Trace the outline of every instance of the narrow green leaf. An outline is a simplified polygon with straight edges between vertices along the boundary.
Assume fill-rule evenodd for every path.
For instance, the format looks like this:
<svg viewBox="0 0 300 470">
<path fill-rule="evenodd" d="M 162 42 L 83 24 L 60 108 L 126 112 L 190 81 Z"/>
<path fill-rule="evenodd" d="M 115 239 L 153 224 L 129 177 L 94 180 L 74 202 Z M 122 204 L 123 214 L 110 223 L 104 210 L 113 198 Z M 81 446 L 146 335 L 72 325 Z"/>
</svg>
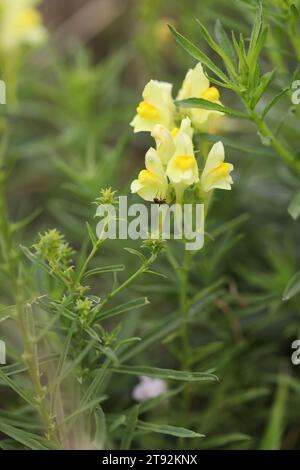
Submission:
<svg viewBox="0 0 300 470">
<path fill-rule="evenodd" d="M 282 438 L 284 431 L 284 419 L 286 407 L 288 403 L 288 387 L 287 382 L 279 377 L 277 393 L 276 394 L 267 428 L 261 443 L 260 448 L 262 450 L 280 450 L 281 446 Z"/>
<path fill-rule="evenodd" d="M 124 271 L 125 267 L 125 265 L 121 264 L 117 265 L 111 265 L 100 267 L 87 271 L 83 277 L 83 279 L 87 279 L 89 277 L 100 274 L 107 273 Z"/>
<path fill-rule="evenodd" d="M 299 190 L 293 198 L 288 208 L 288 211 L 292 218 L 296 221 L 300 214 L 300 192 Z"/>
<path fill-rule="evenodd" d="M 124 247 L 124 250 L 138 257 L 142 262 L 143 263 L 144 263 L 146 259 L 144 255 L 140 252 L 139 251 L 132 248 L 130 248 L 126 247 L 125 249 Z"/>
<path fill-rule="evenodd" d="M 277 94 L 276 94 L 266 106 L 262 114 L 263 119 L 268 113 L 277 103 L 289 90 L 289 88 L 286 88 L 282 90 Z"/>
<path fill-rule="evenodd" d="M 126 428 L 124 432 L 123 430 L 123 436 L 120 447 L 120 450 L 128 450 L 130 449 L 137 423 L 139 412 L 139 406 L 141 405 L 137 405 L 132 408 L 132 410 L 128 413 L 127 417 Z"/>
<path fill-rule="evenodd" d="M 101 396 L 92 400 L 85 405 L 86 406 L 79 407 L 71 414 L 66 417 L 65 417 L 63 421 L 61 421 L 61 424 L 69 422 L 71 420 L 81 414 L 85 412 L 93 409 L 99 405 L 101 403 L 107 399 L 107 396 Z"/>
<path fill-rule="evenodd" d="M 235 432 L 237 433 L 230 433 L 223 435 L 218 435 L 203 441 L 203 443 L 201 446 L 202 449 L 215 449 L 219 447 L 225 448 L 223 447 L 234 443 L 243 442 L 251 439 L 251 437 L 247 435 L 240 433 Z"/>
<path fill-rule="evenodd" d="M 228 83 L 228 77 L 199 49 L 192 43 L 178 32 L 172 25 L 168 25 L 178 44 L 182 46 L 191 56 L 205 65 L 210 70 L 217 75 L 220 79 L 226 83 Z"/>
<path fill-rule="evenodd" d="M 97 395 L 101 393 L 100 391 L 108 370 L 108 368 L 111 362 L 111 358 L 107 358 L 101 367 L 97 370 L 96 371 L 94 378 L 87 389 L 83 397 L 79 406 L 84 406 Z"/>
<path fill-rule="evenodd" d="M 266 26 L 262 28 L 262 29 L 257 42 L 254 50 L 250 57 L 248 58 L 249 74 L 249 85 L 253 82 L 255 75 L 257 71 L 258 61 L 259 56 L 266 42 L 268 33 L 268 27 Z"/>
<path fill-rule="evenodd" d="M 241 112 L 225 106 L 200 98 L 191 98 L 189 99 L 181 100 L 174 102 L 177 106 L 185 108 L 199 108 L 214 111 L 220 112 L 228 115 L 240 118 L 248 119 L 247 114 Z"/>
<path fill-rule="evenodd" d="M 126 423 L 126 415 L 124 414 L 122 415 L 118 415 L 114 417 L 111 416 L 111 415 L 107 417 L 107 420 L 110 424 L 109 428 L 109 432 L 112 433 L 121 426 L 125 425 Z"/>
<path fill-rule="evenodd" d="M 246 73 L 247 75 L 248 69 L 248 67 L 245 52 L 243 45 L 242 37 L 240 34 L 240 42 L 239 44 L 237 40 L 234 31 L 231 32 L 233 45 L 239 61 L 239 73 L 241 74 L 241 78 L 243 78 Z"/>
<path fill-rule="evenodd" d="M 196 372 L 182 371 L 144 366 L 132 366 L 122 365 L 118 367 L 112 367 L 110 368 L 113 372 L 132 375 L 153 377 L 167 380 L 171 380 L 191 382 L 197 382 L 205 380 L 214 381 L 218 380 L 217 376 L 209 372 Z"/>
<path fill-rule="evenodd" d="M 4 373 L 2 368 L 0 368 L 0 377 L 1 381 L 11 388 L 14 392 L 15 392 L 26 402 L 33 406 L 35 406 L 35 402 L 33 398 L 30 396 L 30 392 L 26 390 L 15 382 L 15 381 L 11 379 Z"/>
<path fill-rule="evenodd" d="M 218 18 L 215 25 L 215 36 L 221 47 L 226 53 L 233 64 L 237 63 L 236 62 L 236 57 L 233 46 L 232 45 L 226 32 L 220 20 Z"/>
<path fill-rule="evenodd" d="M 295 296 L 300 293 L 300 271 L 298 271 L 291 279 L 286 287 L 282 297 L 282 300 L 285 301 L 289 300 Z"/>
<path fill-rule="evenodd" d="M 273 80 L 275 76 L 276 70 L 274 70 L 268 72 L 261 77 L 260 80 L 259 86 L 256 88 L 255 93 L 251 101 L 251 106 L 253 110 L 254 108 L 261 98 Z"/>
<path fill-rule="evenodd" d="M 144 297 L 140 297 L 117 306 L 109 310 L 105 311 L 98 316 L 97 319 L 102 321 L 108 318 L 116 316 L 129 311 L 137 309 L 149 304 L 148 298 Z"/>
<path fill-rule="evenodd" d="M 98 240 L 97 240 L 96 236 L 89 223 L 87 222 L 86 221 L 87 232 L 88 230 L 89 237 L 93 246 L 95 246 Z"/>
<path fill-rule="evenodd" d="M 258 42 L 262 27 L 262 3 L 260 3 L 257 12 L 253 27 L 251 34 L 250 43 L 248 53 L 248 57 L 251 62 L 251 58 L 253 55 Z"/>
<path fill-rule="evenodd" d="M 201 22 L 199 19 L 196 20 L 200 27 L 203 36 L 206 41 L 210 46 L 222 59 L 225 64 L 228 71 L 231 75 L 232 76 L 238 78 L 234 65 L 231 60 L 227 55 L 226 50 L 226 48 L 221 48 L 214 40 L 208 31 L 205 27 Z"/>
<path fill-rule="evenodd" d="M 137 425 L 137 429 L 146 432 L 151 432 L 173 436 L 183 438 L 201 438 L 205 437 L 205 435 L 197 433 L 191 430 L 187 429 L 183 427 L 174 426 L 170 425 L 149 423 L 148 422 L 138 421 Z"/>
<path fill-rule="evenodd" d="M 45 450 L 49 449 L 44 445 L 45 440 L 39 436 L 29 432 L 14 427 L 0 420 L 0 432 L 16 440 L 29 449 L 34 450 Z"/>
<path fill-rule="evenodd" d="M 150 274 L 166 279 L 168 279 L 168 276 L 162 273 L 152 270 L 148 269 L 150 270 L 145 271 L 145 274 Z"/>
<path fill-rule="evenodd" d="M 12 224 L 11 229 L 13 233 L 14 233 L 20 230 L 28 225 L 38 217 L 42 212 L 43 211 L 42 208 L 37 208 L 30 214 L 28 216 L 17 222 Z"/>
<path fill-rule="evenodd" d="M 99 405 L 97 409 L 94 413 L 95 427 L 95 435 L 93 443 L 95 447 L 97 450 L 101 450 L 105 449 L 105 444 L 107 432 L 106 429 L 106 418 L 102 408 Z"/>
</svg>

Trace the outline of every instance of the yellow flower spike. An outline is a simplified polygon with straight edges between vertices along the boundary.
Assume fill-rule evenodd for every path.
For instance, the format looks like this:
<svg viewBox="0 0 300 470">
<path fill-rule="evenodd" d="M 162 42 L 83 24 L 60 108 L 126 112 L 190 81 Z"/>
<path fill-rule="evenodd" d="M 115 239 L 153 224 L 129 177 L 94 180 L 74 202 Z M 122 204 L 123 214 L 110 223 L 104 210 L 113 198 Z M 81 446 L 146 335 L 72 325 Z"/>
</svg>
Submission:
<svg viewBox="0 0 300 470">
<path fill-rule="evenodd" d="M 145 163 L 146 169 L 141 170 L 139 174 L 137 179 L 132 182 L 131 187 L 131 192 L 136 193 L 145 200 L 152 201 L 156 198 L 165 199 L 167 194 L 168 186 L 168 182 L 164 172 L 162 164 L 159 157 L 154 148 L 150 148 L 147 153 L 145 159 Z"/>
<path fill-rule="evenodd" d="M 151 132 L 156 124 L 160 124 L 164 126 L 168 129 L 172 129 L 174 126 L 175 107 L 172 96 L 172 86 L 171 84 L 154 80 L 150 80 L 143 90 L 143 101 L 141 101 L 137 108 L 137 113 L 130 124 L 134 129 L 134 132 L 149 131 Z"/>
<path fill-rule="evenodd" d="M 204 169 L 201 176 L 201 186 L 204 192 L 208 192 L 214 189 L 221 189 L 230 190 L 233 183 L 232 176 L 231 178 L 230 174 L 234 167 L 231 163 L 224 163 L 225 155 L 223 143 L 220 141 L 214 144 L 208 155 Z"/>
<path fill-rule="evenodd" d="M 191 98 L 201 98 L 215 103 L 220 104 L 220 95 L 219 90 L 215 87 L 210 85 L 208 78 L 205 75 L 201 63 L 198 63 L 194 69 L 190 69 L 187 73 L 177 97 L 177 100 L 181 100 Z M 182 110 L 182 113 L 186 112 L 186 113 L 191 119 L 194 126 L 201 129 L 206 125 L 209 118 L 218 115 L 223 115 L 219 112 L 197 108 L 192 109 Z"/>
<path fill-rule="evenodd" d="M 28 45 L 32 46 L 40 44 L 46 38 L 46 31 L 42 24 L 42 17 L 38 10 L 35 7 L 38 2 L 37 0 L 0 0 L 0 49 L 8 53 L 23 45 Z"/>
</svg>

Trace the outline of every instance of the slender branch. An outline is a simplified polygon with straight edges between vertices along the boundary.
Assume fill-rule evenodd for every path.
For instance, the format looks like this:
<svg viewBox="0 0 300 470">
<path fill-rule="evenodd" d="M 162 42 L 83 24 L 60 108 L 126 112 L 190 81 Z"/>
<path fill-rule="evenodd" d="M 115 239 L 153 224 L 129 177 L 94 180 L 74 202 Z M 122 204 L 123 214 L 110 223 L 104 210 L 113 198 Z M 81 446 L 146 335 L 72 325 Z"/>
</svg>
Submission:
<svg viewBox="0 0 300 470">
<path fill-rule="evenodd" d="M 185 250 L 184 255 L 183 263 L 179 271 L 180 291 L 179 290 L 180 302 L 180 306 L 182 317 L 182 322 L 181 331 L 183 351 L 182 369 L 187 370 L 189 364 L 190 348 L 189 340 L 188 323 L 189 300 L 188 299 L 188 282 L 190 265 L 191 255 L 189 251 Z"/>
</svg>

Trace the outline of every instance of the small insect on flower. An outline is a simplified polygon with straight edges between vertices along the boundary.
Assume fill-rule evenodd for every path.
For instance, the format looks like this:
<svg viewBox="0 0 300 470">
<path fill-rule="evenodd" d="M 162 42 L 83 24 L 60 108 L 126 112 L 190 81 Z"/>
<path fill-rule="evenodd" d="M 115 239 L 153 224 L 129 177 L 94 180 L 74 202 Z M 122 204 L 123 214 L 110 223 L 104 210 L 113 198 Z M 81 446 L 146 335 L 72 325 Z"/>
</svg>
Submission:
<svg viewBox="0 0 300 470">
<path fill-rule="evenodd" d="M 166 203 L 166 199 L 162 199 L 157 197 L 156 196 L 153 200 L 154 203 L 160 205 L 164 204 Z"/>
</svg>

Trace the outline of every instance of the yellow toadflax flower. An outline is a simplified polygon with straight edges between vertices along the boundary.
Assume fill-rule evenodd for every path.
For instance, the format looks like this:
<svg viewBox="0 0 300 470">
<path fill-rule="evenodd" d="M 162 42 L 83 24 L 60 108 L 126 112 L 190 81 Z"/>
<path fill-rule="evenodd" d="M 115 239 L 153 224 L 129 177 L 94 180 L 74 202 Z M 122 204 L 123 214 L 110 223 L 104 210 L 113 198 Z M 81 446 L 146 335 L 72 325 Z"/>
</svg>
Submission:
<svg viewBox="0 0 300 470">
<path fill-rule="evenodd" d="M 140 197 L 147 201 L 153 201 L 155 198 L 164 199 L 166 198 L 168 187 L 168 182 L 161 162 L 154 148 L 150 148 L 147 153 L 145 159 L 145 163 L 146 169 L 143 169 L 139 174 L 137 179 L 132 182 L 131 187 L 131 193 L 138 193 Z"/>
<path fill-rule="evenodd" d="M 214 144 L 208 155 L 204 169 L 201 176 L 201 186 L 203 191 L 207 192 L 213 189 L 221 189 L 230 190 L 233 182 L 232 178 L 230 174 L 233 169 L 233 165 L 229 163 L 224 163 L 225 155 L 223 143 L 220 141 Z"/>
<path fill-rule="evenodd" d="M 181 100 L 191 98 L 201 98 L 215 103 L 220 104 L 220 95 L 218 90 L 215 86 L 210 86 L 210 83 L 208 79 L 205 75 L 201 63 L 198 63 L 194 69 L 189 69 L 183 82 L 182 87 L 178 93 L 177 100 Z M 188 110 L 188 114 L 192 120 L 194 126 L 199 128 L 208 121 L 208 118 L 212 115 L 221 115 L 223 114 L 216 111 L 214 111 L 193 108 L 195 109 Z"/>
<path fill-rule="evenodd" d="M 156 124 L 161 124 L 171 130 L 174 125 L 174 117 L 175 107 L 172 96 L 172 85 L 168 83 L 151 80 L 145 87 L 143 93 L 143 101 L 139 103 L 136 115 L 130 124 L 134 128 L 134 132 L 148 131 L 152 131 L 152 130 Z"/>
<path fill-rule="evenodd" d="M 43 41 L 46 35 L 45 29 L 42 25 L 42 17 L 35 7 L 39 0 L 0 0 L 0 49 L 5 52 L 10 52 L 22 45 L 38 45 Z"/>
<path fill-rule="evenodd" d="M 179 135 L 179 139 L 181 133 L 185 133 L 191 140 L 193 136 L 193 130 L 191 124 L 190 118 L 184 118 L 181 123 L 180 128 L 174 127 L 171 131 L 161 124 L 157 124 L 153 129 L 150 135 L 155 139 L 156 143 L 157 153 L 160 158 L 163 165 L 166 166 L 175 153 L 177 136 Z"/>
<path fill-rule="evenodd" d="M 192 138 L 192 131 L 189 120 L 183 120 L 180 128 L 175 138 L 175 151 L 173 156 L 168 163 L 166 173 L 170 181 L 175 188 L 177 202 L 181 203 L 183 192 L 189 186 L 199 181 L 199 172 L 197 162 L 194 154 Z"/>
</svg>

